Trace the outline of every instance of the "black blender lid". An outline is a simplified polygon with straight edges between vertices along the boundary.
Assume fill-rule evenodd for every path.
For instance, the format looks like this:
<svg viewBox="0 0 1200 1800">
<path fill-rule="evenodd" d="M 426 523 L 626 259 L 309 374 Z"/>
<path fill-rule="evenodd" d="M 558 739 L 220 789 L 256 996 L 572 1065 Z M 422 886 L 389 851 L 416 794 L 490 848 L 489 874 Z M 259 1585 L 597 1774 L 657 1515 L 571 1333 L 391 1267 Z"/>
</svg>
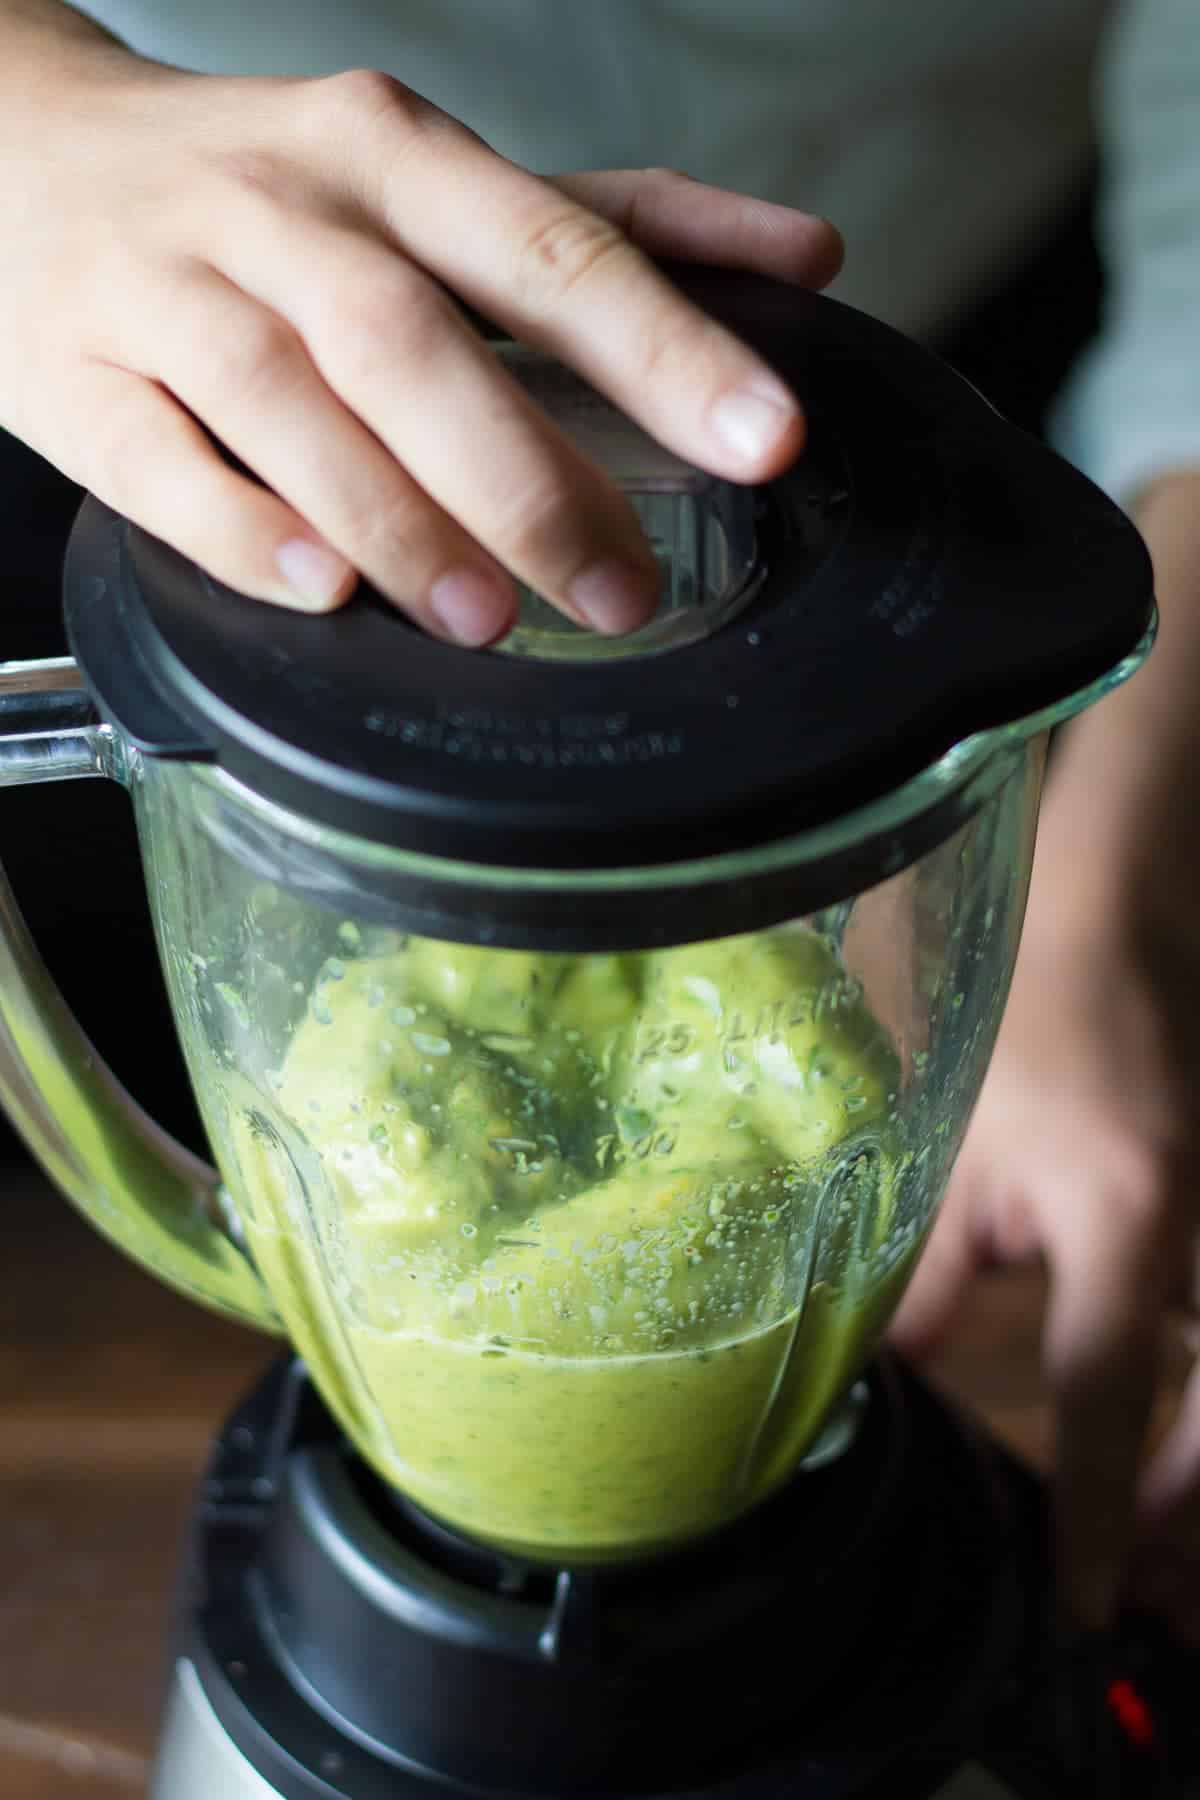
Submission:
<svg viewBox="0 0 1200 1800">
<path fill-rule="evenodd" d="M 66 567 L 66 612 L 71 644 L 101 710 L 147 756 L 211 760 L 264 798 L 351 833 L 439 858 L 520 869 L 605 870 L 681 862 L 785 839 L 885 796 L 970 734 L 1026 716 L 1096 682 L 1137 647 L 1154 616 L 1149 556 L 1128 518 L 1074 468 L 1006 422 L 950 367 L 885 326 L 837 302 L 780 284 L 707 270 L 674 272 L 701 303 L 756 345 L 801 394 L 810 418 L 809 447 L 791 470 L 755 492 L 762 581 L 748 606 L 710 636 L 656 656 L 556 663 L 457 648 L 425 636 L 367 586 L 339 613 L 297 615 L 226 591 L 166 546 L 89 499 L 75 528 Z"/>
</svg>

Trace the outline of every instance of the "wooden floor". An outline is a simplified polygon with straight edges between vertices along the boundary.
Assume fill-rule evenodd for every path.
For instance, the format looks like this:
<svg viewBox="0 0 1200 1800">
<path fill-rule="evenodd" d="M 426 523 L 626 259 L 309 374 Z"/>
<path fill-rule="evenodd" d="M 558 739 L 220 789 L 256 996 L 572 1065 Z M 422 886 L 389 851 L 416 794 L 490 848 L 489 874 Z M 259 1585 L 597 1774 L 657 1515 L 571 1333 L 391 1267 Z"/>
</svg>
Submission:
<svg viewBox="0 0 1200 1800">
<path fill-rule="evenodd" d="M 214 1425 L 272 1353 L 267 1342 L 192 1308 L 144 1276 L 93 1235 L 34 1171 L 0 1169 L 3 1260 L 0 1287 L 0 1794 L 7 1800 L 128 1800 L 143 1793 L 162 1681 L 164 1636 L 175 1553 L 195 1475 Z M 1041 1289 L 1036 1277 L 990 1279 L 939 1379 L 983 1413 L 1003 1436 L 1038 1462 L 1044 1459 L 1049 1431 L 1036 1368 Z"/>
</svg>

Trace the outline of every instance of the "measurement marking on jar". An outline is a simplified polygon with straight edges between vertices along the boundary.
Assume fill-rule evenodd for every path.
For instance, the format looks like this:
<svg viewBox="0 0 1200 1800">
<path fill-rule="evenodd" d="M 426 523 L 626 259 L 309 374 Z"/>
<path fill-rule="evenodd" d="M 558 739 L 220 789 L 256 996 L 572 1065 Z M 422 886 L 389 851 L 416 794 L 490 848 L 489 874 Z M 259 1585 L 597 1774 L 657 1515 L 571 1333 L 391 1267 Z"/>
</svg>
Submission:
<svg viewBox="0 0 1200 1800">
<path fill-rule="evenodd" d="M 744 1014 L 739 1008 L 721 1015 L 715 1024 L 714 1041 L 720 1048 L 745 1044 L 766 1045 L 784 1043 L 789 1030 L 810 1026 L 835 1013 L 857 1007 L 863 999 L 862 984 L 850 976 L 810 993 L 798 996 L 793 1002 L 783 999 L 767 1003 L 754 1014 Z M 703 1035 L 694 1027 L 680 1022 L 641 1029 L 633 1059 L 640 1064 L 662 1059 L 679 1059 L 703 1048 Z"/>
<path fill-rule="evenodd" d="M 670 1156 L 677 1145 L 677 1132 L 676 1128 L 665 1127 L 644 1134 L 628 1142 L 615 1133 L 602 1134 L 595 1141 L 597 1167 L 615 1167 L 626 1161 L 644 1161 L 652 1155 Z"/>
</svg>

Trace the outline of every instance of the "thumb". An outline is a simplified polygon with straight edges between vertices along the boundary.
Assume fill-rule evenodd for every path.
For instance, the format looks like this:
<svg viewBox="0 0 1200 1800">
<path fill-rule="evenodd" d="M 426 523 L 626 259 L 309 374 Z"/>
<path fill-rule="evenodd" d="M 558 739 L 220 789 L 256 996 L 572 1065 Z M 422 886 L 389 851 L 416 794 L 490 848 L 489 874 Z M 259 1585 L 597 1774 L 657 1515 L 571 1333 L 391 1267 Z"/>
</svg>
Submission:
<svg viewBox="0 0 1200 1800">
<path fill-rule="evenodd" d="M 1110 1625 L 1134 1526 L 1134 1505 L 1139 1462 L 1151 1414 L 1159 1367 L 1163 1261 L 1156 1218 L 1148 1209 L 1124 1203 L 1121 1195 L 1058 1191 L 1047 1208 L 1042 1228 L 1051 1281 L 1043 1344 L 1044 1362 L 1056 1414 L 1055 1522 L 1061 1603 L 1070 1624 L 1100 1630 Z"/>
<path fill-rule="evenodd" d="M 949 1333 L 965 1299 L 968 1285 L 980 1261 L 971 1230 L 971 1212 L 967 1180 L 956 1171 L 926 1246 L 922 1253 L 889 1330 L 890 1341 L 904 1353 L 917 1359 L 934 1351 Z"/>
</svg>

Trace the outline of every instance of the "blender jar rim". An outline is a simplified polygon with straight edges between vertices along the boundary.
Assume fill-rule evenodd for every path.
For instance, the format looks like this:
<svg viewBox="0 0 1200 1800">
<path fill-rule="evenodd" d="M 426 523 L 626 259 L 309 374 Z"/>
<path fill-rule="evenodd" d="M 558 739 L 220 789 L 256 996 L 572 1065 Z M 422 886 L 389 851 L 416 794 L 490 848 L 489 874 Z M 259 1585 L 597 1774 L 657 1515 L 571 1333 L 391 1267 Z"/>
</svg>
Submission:
<svg viewBox="0 0 1200 1800">
<path fill-rule="evenodd" d="M 305 815 L 259 793 L 213 762 L 188 763 L 198 780 L 289 837 L 361 866 L 434 877 L 453 886 L 544 893 L 614 893 L 726 883 L 823 862 L 884 835 L 895 838 L 892 850 L 879 871 L 878 880 L 899 872 L 933 844 L 923 837 L 908 854 L 904 833 L 950 800 L 960 801 L 932 842 L 940 841 L 983 805 L 1011 771 L 1014 759 L 1028 741 L 1054 728 L 1122 684 L 1143 663 L 1154 639 L 1153 624 L 1135 650 L 1101 677 L 1066 698 L 1007 724 L 972 733 L 891 791 L 832 819 L 782 837 L 693 859 L 600 868 L 529 867 L 456 859 L 345 830 Z"/>
</svg>

